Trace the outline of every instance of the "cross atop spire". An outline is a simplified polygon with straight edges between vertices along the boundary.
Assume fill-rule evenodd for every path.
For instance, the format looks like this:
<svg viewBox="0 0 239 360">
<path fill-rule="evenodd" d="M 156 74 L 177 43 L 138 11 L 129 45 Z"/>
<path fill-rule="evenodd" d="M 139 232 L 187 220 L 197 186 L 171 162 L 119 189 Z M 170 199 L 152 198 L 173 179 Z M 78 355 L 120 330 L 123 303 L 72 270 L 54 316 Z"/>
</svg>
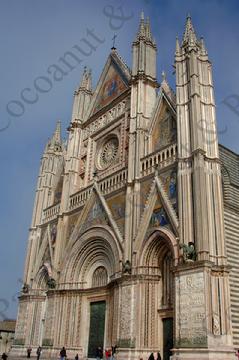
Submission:
<svg viewBox="0 0 239 360">
<path fill-rule="evenodd" d="M 192 44 L 196 44 L 197 42 L 197 38 L 192 22 L 191 16 L 189 13 L 187 16 L 185 30 L 183 38 L 183 44 L 189 43 Z"/>
<path fill-rule="evenodd" d="M 113 44 L 111 50 L 116 50 L 115 43 L 117 35 L 118 34 L 114 34 L 113 39 L 112 37 Z"/>
</svg>

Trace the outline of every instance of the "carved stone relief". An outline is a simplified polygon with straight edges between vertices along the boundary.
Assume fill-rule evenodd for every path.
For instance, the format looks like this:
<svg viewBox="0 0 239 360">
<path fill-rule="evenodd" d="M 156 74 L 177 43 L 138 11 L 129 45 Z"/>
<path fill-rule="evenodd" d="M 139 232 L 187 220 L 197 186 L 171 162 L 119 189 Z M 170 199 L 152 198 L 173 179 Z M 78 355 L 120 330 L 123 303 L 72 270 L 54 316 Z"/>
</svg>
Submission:
<svg viewBox="0 0 239 360">
<path fill-rule="evenodd" d="M 205 299 L 204 280 L 203 273 L 193 273 L 195 274 L 180 275 L 176 280 L 176 295 L 178 299 L 177 302 L 176 320 L 178 332 L 177 341 L 177 345 L 181 347 L 202 347 L 206 345 L 207 337 L 205 307 Z"/>
</svg>

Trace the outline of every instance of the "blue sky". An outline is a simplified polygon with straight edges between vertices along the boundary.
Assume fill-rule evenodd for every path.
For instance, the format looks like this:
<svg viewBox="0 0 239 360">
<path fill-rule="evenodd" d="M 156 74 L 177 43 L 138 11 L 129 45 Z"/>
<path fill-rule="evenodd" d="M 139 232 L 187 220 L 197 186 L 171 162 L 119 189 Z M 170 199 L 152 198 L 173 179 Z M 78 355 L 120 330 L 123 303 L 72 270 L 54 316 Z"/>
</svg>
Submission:
<svg viewBox="0 0 239 360">
<path fill-rule="evenodd" d="M 95 85 L 112 46 L 112 36 L 117 33 L 116 47 L 129 66 L 131 66 L 131 43 L 137 30 L 141 9 L 151 20 L 152 30 L 158 46 L 158 77 L 160 81 L 162 69 L 166 71 L 170 84 L 174 87 L 173 66 L 176 34 L 182 37 L 187 12 L 191 14 L 198 36 L 204 36 L 209 55 L 213 65 L 213 70 L 217 109 L 218 126 L 221 143 L 239 153 L 239 144 L 237 140 L 239 131 L 239 115 L 223 103 L 226 97 L 233 95 L 229 101 L 236 106 L 239 93 L 239 69 L 238 65 L 239 49 L 239 27 L 238 23 L 239 9 L 238 0 L 120 0 L 43 0 L 39 1 L 25 0 L 0 0 L 0 11 L 1 60 L 0 75 L 1 82 L 0 111 L 0 129 L 10 123 L 6 130 L 0 132 L 0 151 L 2 175 L 0 180 L 1 198 L 0 236 L 1 241 L 0 262 L 0 321 L 4 316 L 15 318 L 17 306 L 16 295 L 20 288 L 20 280 L 23 272 L 25 253 L 40 159 L 45 143 L 53 131 L 57 120 L 61 119 L 64 132 L 70 121 L 72 107 L 73 93 L 79 82 L 84 65 L 88 65 L 92 70 Z M 75 45 L 80 44 L 87 34 L 87 29 L 93 31 L 98 38 L 104 39 L 91 56 L 85 56 L 82 63 L 64 77 L 62 81 L 52 82 L 51 90 L 46 93 L 41 93 L 37 102 L 26 105 L 22 116 L 10 116 L 6 107 L 10 101 L 20 101 L 20 92 L 26 88 L 32 88 L 36 78 L 50 75 L 46 72 L 50 65 L 58 63 L 60 57 Z M 113 12 L 117 15 L 123 13 L 124 20 L 110 16 Z"/>
</svg>

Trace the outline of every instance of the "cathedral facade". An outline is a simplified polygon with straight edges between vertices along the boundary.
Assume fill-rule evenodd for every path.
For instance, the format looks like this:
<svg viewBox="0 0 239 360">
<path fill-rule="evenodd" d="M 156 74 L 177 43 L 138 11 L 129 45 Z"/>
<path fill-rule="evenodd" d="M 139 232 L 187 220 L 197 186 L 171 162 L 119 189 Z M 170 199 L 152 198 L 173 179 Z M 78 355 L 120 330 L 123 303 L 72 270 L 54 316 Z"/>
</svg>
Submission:
<svg viewBox="0 0 239 360">
<path fill-rule="evenodd" d="M 104 349 L 117 345 L 117 359 L 146 359 L 151 352 L 160 352 L 163 359 L 234 359 L 235 348 L 239 347 L 239 264 L 237 260 L 239 252 L 239 156 L 218 144 L 211 63 L 203 40 L 197 38 L 189 16 L 182 41 L 176 40 L 175 62 L 176 92 L 171 89 L 164 73 L 159 85 L 156 74 L 157 49 L 148 22 L 142 15 L 137 35 L 132 44 L 132 69 L 128 67 L 113 46 L 95 90 L 92 89 L 90 71 L 85 68 L 79 88 L 75 92 L 67 145 L 61 140 L 60 122 L 45 148 L 41 162 L 27 252 L 23 286 L 20 298 L 15 338 L 12 354 L 25 354 L 28 345 L 34 349 L 41 345 L 45 357 L 55 357 L 62 346 L 66 347 L 70 359 L 78 353 L 81 358 L 94 358 L 98 345 Z"/>
</svg>

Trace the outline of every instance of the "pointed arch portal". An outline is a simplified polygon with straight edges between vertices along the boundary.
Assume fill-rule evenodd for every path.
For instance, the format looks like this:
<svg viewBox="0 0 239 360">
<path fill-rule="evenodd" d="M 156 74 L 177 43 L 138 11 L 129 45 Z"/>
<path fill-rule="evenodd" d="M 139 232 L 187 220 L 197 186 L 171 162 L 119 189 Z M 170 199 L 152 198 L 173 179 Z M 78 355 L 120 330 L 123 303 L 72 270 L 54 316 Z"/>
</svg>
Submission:
<svg viewBox="0 0 239 360">
<path fill-rule="evenodd" d="M 173 346 L 174 335 L 173 331 L 174 323 L 174 281 L 173 268 L 178 259 L 178 248 L 176 239 L 171 233 L 164 230 L 158 229 L 153 232 L 145 241 L 142 245 L 142 254 L 140 260 L 141 267 L 148 269 L 149 274 L 158 274 L 158 280 L 153 283 L 143 284 L 144 301 L 145 307 L 142 311 L 144 315 L 144 333 L 146 334 L 143 345 L 156 348 L 160 348 L 163 359 L 168 360 L 172 354 L 171 350 Z"/>
</svg>

